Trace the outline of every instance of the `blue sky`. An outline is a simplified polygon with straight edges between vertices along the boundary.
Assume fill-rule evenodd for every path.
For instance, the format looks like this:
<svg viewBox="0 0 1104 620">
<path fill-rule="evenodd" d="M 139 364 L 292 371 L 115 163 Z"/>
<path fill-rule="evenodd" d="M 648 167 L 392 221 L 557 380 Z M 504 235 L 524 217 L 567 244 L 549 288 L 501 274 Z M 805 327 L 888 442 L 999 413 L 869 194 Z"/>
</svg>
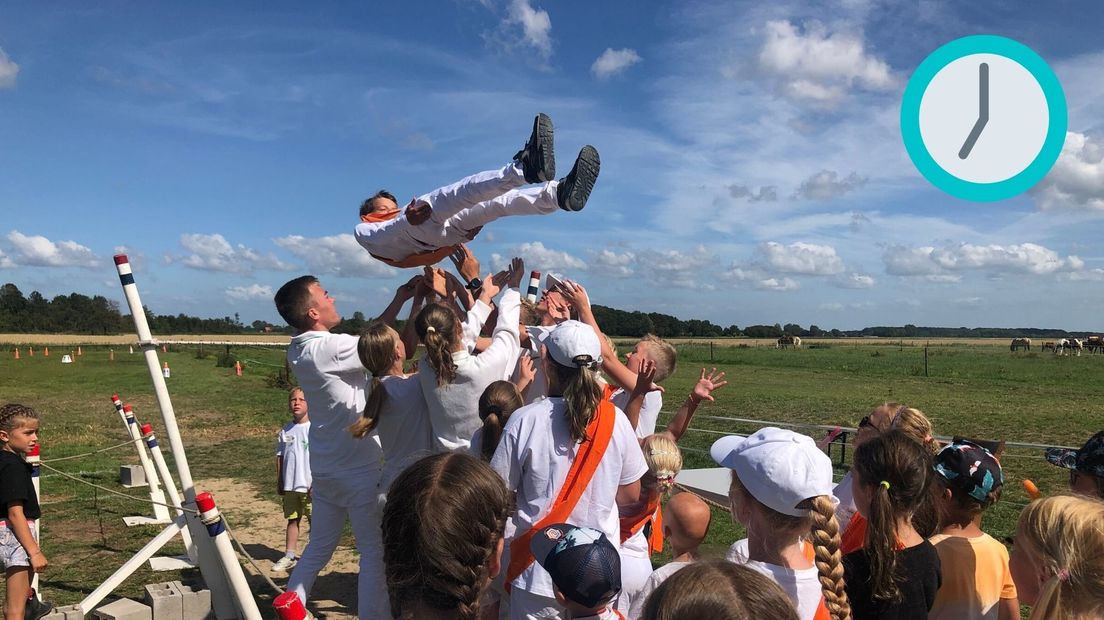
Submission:
<svg viewBox="0 0 1104 620">
<path fill-rule="evenodd" d="M 529 268 L 565 273 L 587 285 L 596 303 L 740 325 L 777 322 L 845 328 L 873 325 L 1028 326 L 1097 330 L 1104 297 L 1104 252 L 1098 240 L 1104 211 L 1104 46 L 1096 31 L 1104 19 L 1101 3 L 907 2 L 848 0 L 785 3 L 475 0 L 395 3 L 77 3 L 4 3 L 0 19 L 0 280 L 50 296 L 75 291 L 122 300 L 110 255 L 123 248 L 131 255 L 144 302 L 156 312 L 276 320 L 270 294 L 291 276 L 314 272 L 337 298 L 342 312 L 378 313 L 405 275 L 372 261 L 350 238 L 359 201 L 382 187 L 406 198 L 504 163 L 522 145 L 536 111 L 553 116 L 561 175 L 584 143 L 594 144 L 603 155 L 602 175 L 585 211 L 495 222 L 471 246 L 488 269 L 519 253 Z M 1000 34 L 1035 48 L 1059 75 L 1069 103 L 1069 129 L 1063 154 L 1049 176 L 1027 195 L 985 205 L 955 199 L 931 187 L 911 165 L 902 145 L 898 117 L 901 94 L 911 72 L 928 53 L 949 40 L 970 34 Z"/>
</svg>

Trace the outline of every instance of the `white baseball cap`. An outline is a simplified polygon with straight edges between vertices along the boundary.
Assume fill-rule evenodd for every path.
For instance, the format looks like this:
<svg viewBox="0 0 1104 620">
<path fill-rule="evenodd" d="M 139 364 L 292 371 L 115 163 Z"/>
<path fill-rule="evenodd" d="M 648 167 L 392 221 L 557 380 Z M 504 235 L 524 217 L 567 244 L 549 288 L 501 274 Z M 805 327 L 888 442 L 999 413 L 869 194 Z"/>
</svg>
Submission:
<svg viewBox="0 0 1104 620">
<path fill-rule="evenodd" d="M 548 332 L 542 340 L 549 356 L 558 364 L 569 367 L 576 367 L 581 365 L 575 362 L 576 357 L 582 355 L 589 356 L 589 361 L 586 365 L 596 364 L 602 362 L 600 342 L 594 330 L 590 325 L 574 320 L 566 320 Z"/>
<path fill-rule="evenodd" d="M 818 448 L 812 438 L 792 431 L 767 426 L 747 437 L 729 436 L 717 440 L 711 447 L 710 454 L 718 464 L 735 471 L 742 485 L 756 500 L 775 511 L 795 517 L 808 516 L 809 510 L 796 507 L 802 502 L 813 497 L 823 495 L 832 498 L 834 504 L 839 504 L 834 495 L 833 470 L 830 458 Z"/>
</svg>

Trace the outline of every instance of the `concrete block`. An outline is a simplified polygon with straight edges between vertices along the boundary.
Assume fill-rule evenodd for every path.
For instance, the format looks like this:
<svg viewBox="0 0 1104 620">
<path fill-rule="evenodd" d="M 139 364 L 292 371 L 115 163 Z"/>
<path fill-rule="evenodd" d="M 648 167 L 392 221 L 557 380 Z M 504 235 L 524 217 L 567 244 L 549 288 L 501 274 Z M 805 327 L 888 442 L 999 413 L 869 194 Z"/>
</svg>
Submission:
<svg viewBox="0 0 1104 620">
<path fill-rule="evenodd" d="M 120 483 L 126 488 L 131 488 L 148 486 L 148 482 L 146 479 L 144 469 L 139 465 L 124 465 L 120 467 Z"/>
<path fill-rule="evenodd" d="M 142 601 L 152 609 L 153 620 L 183 620 L 183 600 L 180 592 L 172 582 L 165 583 L 149 584 L 145 586 L 145 595 Z"/>
<path fill-rule="evenodd" d="M 152 611 L 150 607 L 136 601 L 126 598 L 122 598 L 99 608 L 93 611 L 91 615 L 93 619 L 104 620 L 152 620 Z"/>
<path fill-rule="evenodd" d="M 48 614 L 40 620 L 83 620 L 84 616 L 78 605 L 68 605 L 70 606 L 56 607 Z"/>
<path fill-rule="evenodd" d="M 212 609 L 211 592 L 203 588 L 178 581 L 172 583 L 181 594 L 183 606 L 182 620 L 214 620 L 215 616 Z"/>
</svg>

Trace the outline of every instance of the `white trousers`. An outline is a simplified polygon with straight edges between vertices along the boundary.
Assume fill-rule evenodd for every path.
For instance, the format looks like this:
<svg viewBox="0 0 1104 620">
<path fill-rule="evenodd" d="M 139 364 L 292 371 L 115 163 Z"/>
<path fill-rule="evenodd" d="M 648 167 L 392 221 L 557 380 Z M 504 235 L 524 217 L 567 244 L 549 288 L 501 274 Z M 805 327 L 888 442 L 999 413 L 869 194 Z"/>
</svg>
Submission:
<svg viewBox="0 0 1104 620">
<path fill-rule="evenodd" d="M 358 617 L 363 620 L 392 618 L 386 588 L 382 549 L 381 512 L 378 491 L 379 471 L 361 475 L 333 477 L 314 477 L 311 491 L 313 507 L 310 538 L 302 556 L 290 576 L 287 585 L 287 590 L 296 592 L 305 605 L 318 574 L 330 560 L 342 534 L 346 519 L 350 520 L 360 558 L 357 597 Z"/>
<path fill-rule="evenodd" d="M 558 210 L 555 181 L 522 190 L 515 189 L 525 184 L 523 173 L 517 165 L 511 163 L 500 169 L 478 173 L 416 198 L 431 205 L 432 211 L 430 219 L 417 226 L 409 225 L 404 212 L 385 225 L 360 224 L 356 228 L 356 239 L 366 249 L 374 255 L 393 260 L 401 260 L 411 255 L 465 242 L 472 231 L 501 217 L 527 215 L 544 215 Z"/>
</svg>

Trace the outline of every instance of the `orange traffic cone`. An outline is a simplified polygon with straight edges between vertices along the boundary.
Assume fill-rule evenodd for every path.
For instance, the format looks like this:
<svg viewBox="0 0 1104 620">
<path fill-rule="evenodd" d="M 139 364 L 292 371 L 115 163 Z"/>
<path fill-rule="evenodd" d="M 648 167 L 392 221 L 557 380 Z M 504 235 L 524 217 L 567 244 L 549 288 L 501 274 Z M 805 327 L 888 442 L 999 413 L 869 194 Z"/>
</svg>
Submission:
<svg viewBox="0 0 1104 620">
<path fill-rule="evenodd" d="M 235 370 L 236 376 L 242 376 L 242 367 L 240 361 L 236 361 L 235 364 Z"/>
<path fill-rule="evenodd" d="M 162 371 L 163 373 L 164 378 L 170 378 L 171 374 L 171 371 L 168 362 L 164 362 Z"/>
<path fill-rule="evenodd" d="M 34 356 L 34 352 L 33 347 L 29 346 L 28 349 L 28 354 L 31 358 L 32 357 Z"/>
<path fill-rule="evenodd" d="M 115 359 L 115 354 L 113 349 L 110 349 L 109 357 L 109 361 L 114 361 Z"/>
<path fill-rule="evenodd" d="M 76 355 L 78 356 L 80 356 L 83 354 L 80 346 L 79 345 L 77 351 Z"/>
<path fill-rule="evenodd" d="M 130 344 L 129 350 L 129 354 L 133 354 L 134 352 L 133 346 L 131 345 Z"/>
<path fill-rule="evenodd" d="M 48 347 L 44 347 L 44 351 L 43 355 L 47 357 L 49 356 L 49 351 Z"/>
<path fill-rule="evenodd" d="M 14 349 L 14 359 L 19 361 L 20 357 L 20 351 L 18 347 Z"/>
<path fill-rule="evenodd" d="M 162 346 L 162 351 L 163 353 L 167 353 L 167 346 L 168 345 L 164 344 Z"/>
</svg>

